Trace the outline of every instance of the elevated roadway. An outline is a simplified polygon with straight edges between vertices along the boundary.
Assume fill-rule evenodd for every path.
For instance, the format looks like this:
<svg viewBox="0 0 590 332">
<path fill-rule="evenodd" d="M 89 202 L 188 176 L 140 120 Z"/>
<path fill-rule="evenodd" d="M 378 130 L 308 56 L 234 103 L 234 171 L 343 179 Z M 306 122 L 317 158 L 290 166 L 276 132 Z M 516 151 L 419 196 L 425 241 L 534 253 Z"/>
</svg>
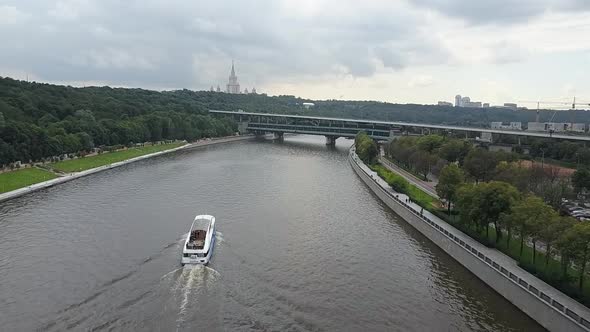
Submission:
<svg viewBox="0 0 590 332">
<path fill-rule="evenodd" d="M 209 110 L 210 114 L 217 115 L 231 116 L 239 122 L 242 129 L 252 132 L 270 132 L 282 135 L 282 133 L 297 133 L 317 135 L 325 135 L 329 140 L 341 137 L 353 137 L 360 131 L 365 131 L 370 136 L 378 140 L 386 140 L 392 137 L 394 130 L 404 131 L 410 128 L 430 129 L 474 133 L 486 133 L 517 136 L 522 137 L 535 137 L 587 142 L 590 141 L 590 135 L 572 135 L 557 133 L 538 132 L 481 128 L 435 124 L 404 122 L 396 122 L 340 118 L 306 116 L 282 114 L 276 114 Z"/>
</svg>

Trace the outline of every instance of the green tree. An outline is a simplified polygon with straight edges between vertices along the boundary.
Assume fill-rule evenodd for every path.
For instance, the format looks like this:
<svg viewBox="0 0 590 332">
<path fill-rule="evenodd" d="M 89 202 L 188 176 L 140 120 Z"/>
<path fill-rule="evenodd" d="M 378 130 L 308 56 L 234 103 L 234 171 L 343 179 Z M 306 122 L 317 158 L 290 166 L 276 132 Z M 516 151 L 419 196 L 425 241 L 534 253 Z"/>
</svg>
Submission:
<svg viewBox="0 0 590 332">
<path fill-rule="evenodd" d="M 576 265 L 578 272 L 578 286 L 580 291 L 582 291 L 584 279 L 586 272 L 586 266 L 589 258 L 590 248 L 590 223 L 576 223 L 573 227 L 569 228 L 561 239 L 562 248 L 564 249 L 561 253 L 572 259 Z M 566 265 L 565 269 L 567 269 Z"/>
<path fill-rule="evenodd" d="M 476 221 L 477 215 L 477 211 L 479 204 L 478 200 L 479 198 L 475 196 L 478 192 L 477 185 L 469 183 L 471 184 L 465 184 L 459 187 L 456 193 L 456 206 L 459 211 L 460 220 L 463 225 L 468 228 L 473 226 L 477 231 L 479 225 Z"/>
<path fill-rule="evenodd" d="M 444 143 L 441 147 L 439 151 L 439 156 L 444 159 L 450 162 L 459 162 L 460 165 L 462 165 L 465 158 L 469 152 L 471 148 L 471 146 L 468 142 L 460 140 L 455 139 L 451 139 Z"/>
<path fill-rule="evenodd" d="M 549 227 L 551 222 L 557 217 L 557 213 L 539 197 L 531 195 L 529 195 L 513 206 L 510 216 L 512 222 L 517 228 L 520 239 L 520 247 L 519 258 L 522 259 L 524 244 L 525 239 L 530 236 L 533 244 L 533 263 L 535 262 L 536 250 L 536 241 L 544 235 L 543 230 L 547 227 Z"/>
<path fill-rule="evenodd" d="M 368 164 L 373 164 L 377 157 L 379 152 L 378 147 L 375 141 L 371 138 L 364 132 L 360 131 L 355 138 L 355 144 L 356 152 L 360 159 L 364 162 Z"/>
<path fill-rule="evenodd" d="M 590 188 L 590 168 L 586 167 L 578 169 L 577 169 L 572 176 L 571 180 L 573 185 L 577 192 L 579 192 L 585 189 L 585 190 L 589 190 Z"/>
<path fill-rule="evenodd" d="M 498 161 L 495 154 L 481 148 L 477 148 L 470 151 L 465 158 L 464 163 L 464 168 L 467 174 L 474 178 L 476 182 L 485 181 L 491 178 L 498 163 Z"/>
<path fill-rule="evenodd" d="M 424 180 L 427 180 L 431 168 L 436 162 L 436 157 L 428 152 L 421 150 L 417 150 L 410 156 L 410 160 L 412 164 L 414 169 L 423 176 Z"/>
<path fill-rule="evenodd" d="M 518 188 L 522 192 L 526 192 L 529 190 L 530 170 L 526 168 L 520 166 L 516 163 L 510 163 L 505 161 L 501 161 L 496 167 L 493 178 L 494 180 L 499 181 L 506 182 L 511 184 Z"/>
<path fill-rule="evenodd" d="M 563 217 L 556 214 L 554 218 L 544 225 L 539 234 L 539 238 L 544 243 L 546 247 L 545 256 L 545 269 L 547 269 L 549 262 L 550 258 L 552 258 L 555 253 L 555 244 L 564 233 L 575 224 L 575 219 L 568 217 Z"/>
<path fill-rule="evenodd" d="M 518 190 L 508 183 L 494 181 L 475 185 L 462 186 L 457 194 L 457 203 L 462 219 L 468 220 L 475 225 L 478 232 L 485 228 L 487 241 L 489 238 L 489 224 L 493 222 L 496 232 L 496 242 L 500 241 L 502 234 L 499 225 L 503 216 L 511 210 L 512 206 L 519 198 L 519 194 Z"/>
<path fill-rule="evenodd" d="M 443 199 L 447 200 L 448 210 L 449 217 L 451 213 L 451 205 L 455 202 L 458 189 L 464 182 L 464 175 L 462 171 L 456 164 L 453 163 L 446 166 L 441 170 L 436 188 L 437 195 Z"/>
<path fill-rule="evenodd" d="M 417 145 L 419 149 L 425 151 L 429 153 L 433 153 L 436 150 L 442 146 L 444 139 L 445 138 L 439 135 L 427 135 L 419 138 L 417 142 Z"/>
</svg>

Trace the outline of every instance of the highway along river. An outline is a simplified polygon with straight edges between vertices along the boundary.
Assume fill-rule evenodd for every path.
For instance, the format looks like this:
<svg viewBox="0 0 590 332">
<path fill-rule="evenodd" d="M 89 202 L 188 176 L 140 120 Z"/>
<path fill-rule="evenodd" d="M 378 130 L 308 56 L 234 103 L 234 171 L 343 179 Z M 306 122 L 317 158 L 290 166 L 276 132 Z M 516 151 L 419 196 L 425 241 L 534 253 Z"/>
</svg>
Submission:
<svg viewBox="0 0 590 332">
<path fill-rule="evenodd" d="M 323 137 L 297 136 L 288 138 L 282 143 L 268 141 L 246 141 L 207 147 L 146 160 L 84 178 L 3 203 L 0 207 L 0 330 L 11 331 L 45 330 L 54 331 L 70 330 L 291 331 L 325 330 L 330 331 L 534 331 L 542 328 L 493 291 L 395 215 L 370 192 L 347 163 L 347 149 L 353 141 L 340 139 L 336 148 L 325 147 Z M 181 242 L 196 214 L 211 214 L 217 217 L 218 240 L 210 267 L 180 267 Z"/>
</svg>

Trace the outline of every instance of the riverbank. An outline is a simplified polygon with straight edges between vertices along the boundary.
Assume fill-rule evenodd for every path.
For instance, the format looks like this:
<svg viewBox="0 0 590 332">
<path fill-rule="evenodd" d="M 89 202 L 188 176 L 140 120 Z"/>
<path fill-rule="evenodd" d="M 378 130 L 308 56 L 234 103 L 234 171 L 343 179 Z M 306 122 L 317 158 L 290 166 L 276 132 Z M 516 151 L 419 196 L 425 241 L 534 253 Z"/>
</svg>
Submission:
<svg viewBox="0 0 590 332">
<path fill-rule="evenodd" d="M 12 199 L 36 191 L 74 180 L 75 179 L 99 172 L 110 169 L 122 166 L 127 164 L 146 159 L 174 152 L 181 150 L 190 149 L 217 144 L 226 143 L 254 138 L 251 136 L 233 136 L 231 137 L 227 137 L 208 140 L 203 140 L 193 143 L 186 144 L 178 147 L 139 156 L 105 165 L 67 174 L 45 181 L 36 183 L 17 189 L 0 194 L 0 202 Z"/>
<path fill-rule="evenodd" d="M 141 156 L 176 148 L 188 144 L 184 141 L 170 143 L 149 145 L 137 147 L 132 147 L 116 151 L 98 154 L 91 156 L 61 161 L 54 163 L 48 164 L 47 167 L 57 173 L 67 173 L 78 172 L 118 162 Z"/>
<path fill-rule="evenodd" d="M 501 295 L 544 327 L 551 331 L 590 331 L 590 310 L 569 297 L 520 268 L 514 260 L 496 250 L 484 246 L 461 232 L 429 212 L 423 210 L 416 204 L 407 201 L 407 196 L 393 191 L 389 185 L 363 163 L 359 159 L 352 149 L 348 160 L 356 173 L 378 197 L 398 215 Z"/>
</svg>

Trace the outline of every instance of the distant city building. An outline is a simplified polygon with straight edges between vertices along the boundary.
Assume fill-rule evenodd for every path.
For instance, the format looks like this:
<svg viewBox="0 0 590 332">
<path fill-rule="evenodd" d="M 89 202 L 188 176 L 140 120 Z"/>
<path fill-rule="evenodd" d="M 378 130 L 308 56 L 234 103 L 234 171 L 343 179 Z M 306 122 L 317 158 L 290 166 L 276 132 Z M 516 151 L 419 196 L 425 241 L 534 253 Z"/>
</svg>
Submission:
<svg viewBox="0 0 590 332">
<path fill-rule="evenodd" d="M 547 129 L 545 125 L 545 123 L 535 122 L 528 122 L 527 127 L 528 131 L 541 131 L 539 132 L 547 131 Z"/>
<path fill-rule="evenodd" d="M 492 143 L 493 141 L 492 133 L 486 132 L 482 132 L 481 135 L 481 137 L 477 137 L 476 140 L 477 141 L 488 143 Z"/>
<path fill-rule="evenodd" d="M 547 122 L 543 123 L 539 122 L 529 122 L 527 126 L 529 131 L 548 132 L 564 132 L 568 131 L 573 132 L 584 133 L 586 130 L 586 124 L 582 123 L 557 123 Z"/>
<path fill-rule="evenodd" d="M 456 95 L 455 98 L 455 107 L 461 107 L 461 102 L 462 98 L 461 95 Z"/>
<path fill-rule="evenodd" d="M 453 104 L 449 102 L 443 101 L 438 101 L 438 106 L 453 106 Z"/>
<path fill-rule="evenodd" d="M 518 105 L 515 103 L 504 103 L 504 107 L 514 110 L 517 110 Z"/>
<path fill-rule="evenodd" d="M 582 123 L 573 123 L 572 126 L 571 131 L 575 132 L 584 133 L 586 130 L 586 124 Z"/>
<path fill-rule="evenodd" d="M 225 92 L 233 94 L 238 94 L 242 93 L 247 94 L 257 94 L 256 88 L 254 86 L 252 89 L 250 93 L 247 88 L 242 92 L 241 93 L 240 85 L 238 81 L 238 78 L 235 72 L 235 68 L 233 60 L 232 63 L 228 84 L 227 82 Z M 219 85 L 217 85 L 217 89 L 215 91 L 218 92 L 222 92 L 222 91 Z M 214 91 L 214 90 L 212 85 L 210 91 Z"/>
<path fill-rule="evenodd" d="M 491 129 L 498 129 L 517 130 L 522 130 L 522 123 L 520 122 L 511 122 L 507 125 L 504 125 L 503 122 L 491 122 Z"/>
<path fill-rule="evenodd" d="M 461 98 L 461 104 L 460 102 L 461 107 L 469 107 L 467 106 L 466 105 L 471 102 L 470 97 L 466 96 Z"/>
<path fill-rule="evenodd" d="M 474 102 L 468 101 L 470 102 L 465 102 L 463 103 L 463 107 L 482 108 L 482 103 L 480 102 Z"/>
<path fill-rule="evenodd" d="M 501 128 L 503 124 L 502 122 L 491 122 L 491 129 L 501 129 Z"/>
<path fill-rule="evenodd" d="M 489 108 L 490 107 L 490 103 L 483 103 L 482 106 L 484 108 Z"/>
<path fill-rule="evenodd" d="M 234 64 L 232 60 L 232 65 L 230 74 L 226 90 L 227 93 L 234 94 L 238 94 L 242 91 L 240 91 L 240 86 L 238 82 L 238 79 L 235 73 Z"/>
<path fill-rule="evenodd" d="M 212 85 L 210 88 L 210 92 L 214 92 L 214 88 Z"/>
<path fill-rule="evenodd" d="M 302 102 L 303 107 L 307 109 L 308 109 L 315 106 L 315 104 L 313 103 L 308 102 L 304 102 L 303 104 Z"/>
</svg>

